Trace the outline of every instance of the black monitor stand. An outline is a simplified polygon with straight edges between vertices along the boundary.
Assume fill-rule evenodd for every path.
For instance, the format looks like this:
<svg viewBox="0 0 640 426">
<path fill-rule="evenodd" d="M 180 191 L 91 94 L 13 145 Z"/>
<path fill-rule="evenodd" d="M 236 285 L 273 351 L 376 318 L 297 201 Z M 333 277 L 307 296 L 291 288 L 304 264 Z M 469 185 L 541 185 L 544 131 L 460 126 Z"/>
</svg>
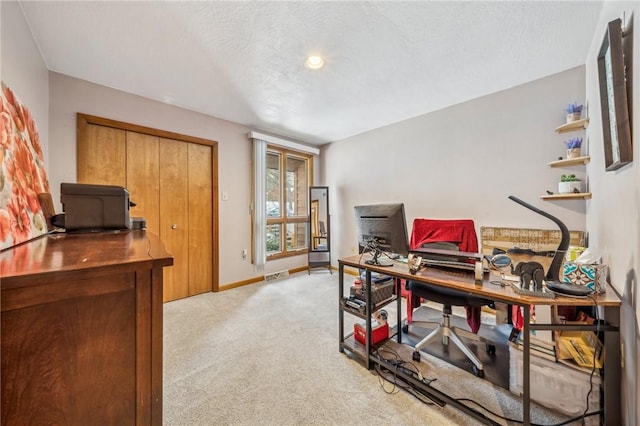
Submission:
<svg viewBox="0 0 640 426">
<path fill-rule="evenodd" d="M 368 260 L 365 261 L 365 264 L 382 267 L 392 267 L 394 263 L 388 262 L 381 262 L 379 258 L 382 253 L 383 255 L 383 251 L 378 248 L 373 248 L 372 250 L 374 254 L 372 259 Z"/>
<path fill-rule="evenodd" d="M 382 267 L 390 267 L 394 264 L 390 262 L 384 262 L 380 261 L 379 257 L 385 253 L 380 247 L 379 242 L 375 238 L 367 241 L 365 248 L 365 251 L 369 251 L 373 252 L 373 258 L 365 261 L 365 264 Z"/>
</svg>

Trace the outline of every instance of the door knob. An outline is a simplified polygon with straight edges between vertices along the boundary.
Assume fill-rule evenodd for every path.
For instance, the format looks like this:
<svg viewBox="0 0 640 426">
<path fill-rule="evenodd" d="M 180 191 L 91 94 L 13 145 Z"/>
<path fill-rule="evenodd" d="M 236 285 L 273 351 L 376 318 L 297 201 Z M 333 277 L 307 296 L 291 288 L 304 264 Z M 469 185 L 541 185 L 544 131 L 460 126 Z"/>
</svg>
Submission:
<svg viewBox="0 0 640 426">
<path fill-rule="evenodd" d="M 172 231 L 173 230 L 177 229 L 177 224 L 173 224 L 171 227 Z"/>
</svg>

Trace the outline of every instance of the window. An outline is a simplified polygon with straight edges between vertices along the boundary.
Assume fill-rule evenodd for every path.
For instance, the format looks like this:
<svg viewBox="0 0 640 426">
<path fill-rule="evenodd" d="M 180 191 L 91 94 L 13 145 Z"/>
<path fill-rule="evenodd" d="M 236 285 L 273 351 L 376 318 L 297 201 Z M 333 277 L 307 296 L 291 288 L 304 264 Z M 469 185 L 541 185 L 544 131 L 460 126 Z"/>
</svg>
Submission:
<svg viewBox="0 0 640 426">
<path fill-rule="evenodd" d="M 271 259 L 300 254 L 308 249 L 308 219 L 309 203 L 308 198 L 312 157 L 307 155 L 273 146 L 268 146 L 266 162 L 266 215 L 267 219 L 266 236 L 266 251 L 267 259 Z"/>
</svg>

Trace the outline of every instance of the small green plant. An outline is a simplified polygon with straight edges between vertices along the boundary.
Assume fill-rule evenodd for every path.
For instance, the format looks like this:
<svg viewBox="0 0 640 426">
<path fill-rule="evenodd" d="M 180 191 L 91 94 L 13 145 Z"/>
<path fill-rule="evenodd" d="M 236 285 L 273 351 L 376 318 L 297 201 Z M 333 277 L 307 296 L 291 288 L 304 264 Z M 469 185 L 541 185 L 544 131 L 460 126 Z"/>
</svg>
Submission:
<svg viewBox="0 0 640 426">
<path fill-rule="evenodd" d="M 580 105 L 576 102 L 573 103 L 568 105 L 565 109 L 565 110 L 568 114 L 577 113 L 581 113 L 583 108 L 583 105 Z"/>
<path fill-rule="evenodd" d="M 563 174 L 562 176 L 561 174 L 560 181 L 563 182 L 569 182 L 580 181 L 582 180 L 578 178 L 574 175 L 576 174 L 568 174 L 570 175 Z"/>
</svg>

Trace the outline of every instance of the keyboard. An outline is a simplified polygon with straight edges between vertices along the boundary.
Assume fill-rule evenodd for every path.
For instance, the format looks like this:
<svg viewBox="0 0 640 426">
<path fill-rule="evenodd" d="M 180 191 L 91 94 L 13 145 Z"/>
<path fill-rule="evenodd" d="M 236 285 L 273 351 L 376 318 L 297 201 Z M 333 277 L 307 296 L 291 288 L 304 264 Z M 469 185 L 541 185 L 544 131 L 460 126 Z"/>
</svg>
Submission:
<svg viewBox="0 0 640 426">
<path fill-rule="evenodd" d="M 462 262 L 458 262 L 451 260 L 422 259 L 422 266 L 429 266 L 439 268 L 443 268 L 462 269 L 466 271 L 476 271 L 476 265 L 472 263 Z M 483 265 L 482 269 L 483 273 L 489 272 L 489 268 Z"/>
<path fill-rule="evenodd" d="M 470 263 L 454 261 L 443 260 L 427 259 L 422 259 L 422 266 L 443 267 L 475 271 L 475 265 Z"/>
</svg>

